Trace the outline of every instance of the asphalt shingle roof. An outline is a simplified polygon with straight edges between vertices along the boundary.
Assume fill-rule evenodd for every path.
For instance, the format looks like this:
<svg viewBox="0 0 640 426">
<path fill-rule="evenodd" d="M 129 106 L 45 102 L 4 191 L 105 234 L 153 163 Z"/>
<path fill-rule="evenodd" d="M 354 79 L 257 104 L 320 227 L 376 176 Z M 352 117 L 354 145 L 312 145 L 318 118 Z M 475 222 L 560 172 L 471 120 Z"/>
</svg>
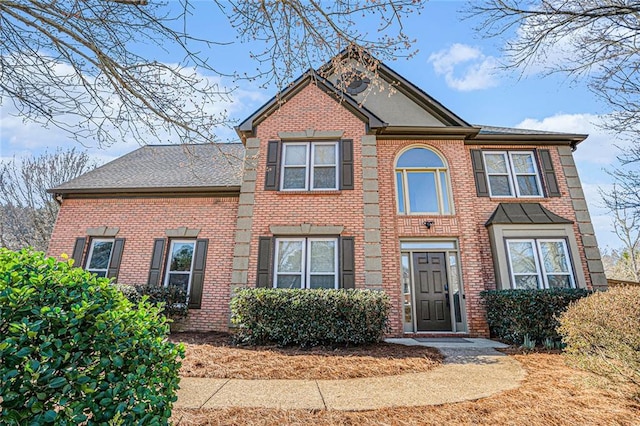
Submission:
<svg viewBox="0 0 640 426">
<path fill-rule="evenodd" d="M 74 179 L 49 190 L 54 193 L 91 192 L 108 192 L 112 190 L 116 192 L 154 190 L 165 190 L 191 188 L 195 189 L 240 187 L 245 150 L 241 143 L 212 143 L 210 144 L 176 145 L 150 145 L 144 146 Z"/>
</svg>

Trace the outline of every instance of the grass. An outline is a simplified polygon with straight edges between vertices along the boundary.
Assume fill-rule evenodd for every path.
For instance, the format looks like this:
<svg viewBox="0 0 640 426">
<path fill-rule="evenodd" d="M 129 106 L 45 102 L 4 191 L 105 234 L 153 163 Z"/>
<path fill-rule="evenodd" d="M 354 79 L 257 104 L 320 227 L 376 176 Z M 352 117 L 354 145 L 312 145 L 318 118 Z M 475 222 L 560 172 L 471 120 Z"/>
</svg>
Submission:
<svg viewBox="0 0 640 426">
<path fill-rule="evenodd" d="M 249 379 L 341 379 L 384 376 L 428 371 L 440 365 L 442 357 L 437 350 L 431 348 L 402 346 L 383 343 L 368 346 L 327 348 L 323 347 L 304 349 L 294 347 L 280 348 L 274 346 L 240 347 L 231 345 L 229 336 L 222 333 L 176 333 L 171 336 L 171 340 L 185 343 L 186 356 L 179 374 L 184 377 L 195 377 Z"/>
<path fill-rule="evenodd" d="M 176 424 L 189 426 L 202 425 L 357 425 L 439 425 L 445 423 L 456 425 L 524 425 L 531 426 L 568 425 L 640 425 L 640 404 L 628 398 L 622 390 L 608 387 L 595 376 L 568 367 L 560 354 L 535 353 L 526 355 L 511 355 L 523 365 L 528 373 L 520 388 L 475 401 L 414 408 L 394 408 L 359 412 L 232 408 L 217 410 L 195 410 L 175 409 L 171 420 Z"/>
</svg>

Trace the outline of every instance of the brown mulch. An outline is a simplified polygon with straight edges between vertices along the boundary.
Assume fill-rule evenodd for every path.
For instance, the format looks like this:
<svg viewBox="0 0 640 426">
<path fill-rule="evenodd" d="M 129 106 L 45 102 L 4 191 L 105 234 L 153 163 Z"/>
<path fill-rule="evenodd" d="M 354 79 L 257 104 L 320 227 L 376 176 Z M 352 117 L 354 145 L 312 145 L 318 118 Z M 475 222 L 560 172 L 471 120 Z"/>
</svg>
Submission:
<svg viewBox="0 0 640 426">
<path fill-rule="evenodd" d="M 178 333 L 171 335 L 170 340 L 185 343 L 186 355 L 179 373 L 184 377 L 230 378 L 245 379 L 341 379 L 384 376 L 428 371 L 440 365 L 442 357 L 436 349 L 422 347 L 412 347 L 383 343 L 373 345 L 329 348 L 325 347 L 308 348 L 265 346 L 245 347 L 231 345 L 229 335 L 221 333 Z"/>
<path fill-rule="evenodd" d="M 527 375 L 520 388 L 479 400 L 436 406 L 395 408 L 358 412 L 233 408 L 217 410 L 195 410 L 175 409 L 172 418 L 174 424 L 189 426 L 214 425 L 371 425 L 521 425 L 534 426 L 565 425 L 570 426 L 581 425 L 640 425 L 640 404 L 631 400 L 623 393 L 601 383 L 595 376 L 567 367 L 560 355 L 538 354 L 513 356 L 527 369 Z"/>
</svg>

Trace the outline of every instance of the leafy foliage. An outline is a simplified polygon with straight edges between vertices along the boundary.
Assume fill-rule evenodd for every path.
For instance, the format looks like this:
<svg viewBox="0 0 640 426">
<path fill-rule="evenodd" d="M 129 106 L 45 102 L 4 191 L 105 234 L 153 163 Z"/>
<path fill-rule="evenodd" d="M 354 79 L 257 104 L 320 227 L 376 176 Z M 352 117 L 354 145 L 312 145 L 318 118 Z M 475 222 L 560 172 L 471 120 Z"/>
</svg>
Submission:
<svg viewBox="0 0 640 426">
<path fill-rule="evenodd" d="M 177 286 L 168 286 L 142 285 L 134 287 L 141 298 L 147 295 L 147 300 L 151 303 L 158 306 L 166 317 L 174 320 L 178 320 L 186 318 L 188 314 L 188 296 L 184 288 Z M 132 295 L 130 297 L 136 297 Z"/>
<path fill-rule="evenodd" d="M 0 423 L 12 425 L 33 424 L 105 424 L 116 419 L 125 424 L 167 424 L 179 381 L 178 371 L 181 364 L 178 358 L 184 356 L 184 348 L 166 341 L 168 326 L 159 309 L 143 301 L 135 308 L 107 279 L 99 278 L 84 270 L 72 267 L 72 262 L 59 262 L 52 258 L 46 258 L 43 253 L 26 250 L 15 252 L 0 248 L 0 384 L 2 403 Z"/>
<path fill-rule="evenodd" d="M 565 355 L 573 365 L 606 377 L 616 382 L 628 383 L 635 387 L 635 397 L 640 400 L 640 287 L 615 287 L 605 292 L 598 292 L 573 304 L 560 318 L 559 330 L 566 344 Z"/>
<path fill-rule="evenodd" d="M 314 346 L 328 344 L 361 344 L 379 341 L 387 329 L 390 304 L 388 296 L 382 292 L 366 290 L 330 290 L 274 289 L 250 288 L 237 291 L 231 302 L 232 322 L 236 327 L 235 338 L 238 343 L 249 344 L 257 344 L 273 342 L 283 346 L 287 345 Z"/>
<path fill-rule="evenodd" d="M 518 344 L 524 341 L 526 335 L 532 341 L 543 342 L 547 337 L 555 341 L 561 339 L 556 330 L 558 323 L 557 317 L 565 311 L 569 304 L 590 294 L 590 290 L 580 289 L 549 289 L 547 290 L 499 290 L 485 291 L 481 293 L 486 308 L 488 324 L 490 328 L 491 335 L 508 342 Z"/>
</svg>

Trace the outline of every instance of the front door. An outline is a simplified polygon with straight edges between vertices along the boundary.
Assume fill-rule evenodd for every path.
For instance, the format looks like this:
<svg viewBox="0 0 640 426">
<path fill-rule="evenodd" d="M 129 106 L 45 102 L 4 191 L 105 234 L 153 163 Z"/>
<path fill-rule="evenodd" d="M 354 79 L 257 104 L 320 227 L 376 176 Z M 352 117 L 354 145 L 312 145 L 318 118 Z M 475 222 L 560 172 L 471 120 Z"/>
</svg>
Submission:
<svg viewBox="0 0 640 426">
<path fill-rule="evenodd" d="M 447 269 L 445 253 L 415 252 L 413 256 L 413 267 L 414 277 L 417 331 L 452 331 L 451 325 L 450 308 L 447 277 Z"/>
</svg>

